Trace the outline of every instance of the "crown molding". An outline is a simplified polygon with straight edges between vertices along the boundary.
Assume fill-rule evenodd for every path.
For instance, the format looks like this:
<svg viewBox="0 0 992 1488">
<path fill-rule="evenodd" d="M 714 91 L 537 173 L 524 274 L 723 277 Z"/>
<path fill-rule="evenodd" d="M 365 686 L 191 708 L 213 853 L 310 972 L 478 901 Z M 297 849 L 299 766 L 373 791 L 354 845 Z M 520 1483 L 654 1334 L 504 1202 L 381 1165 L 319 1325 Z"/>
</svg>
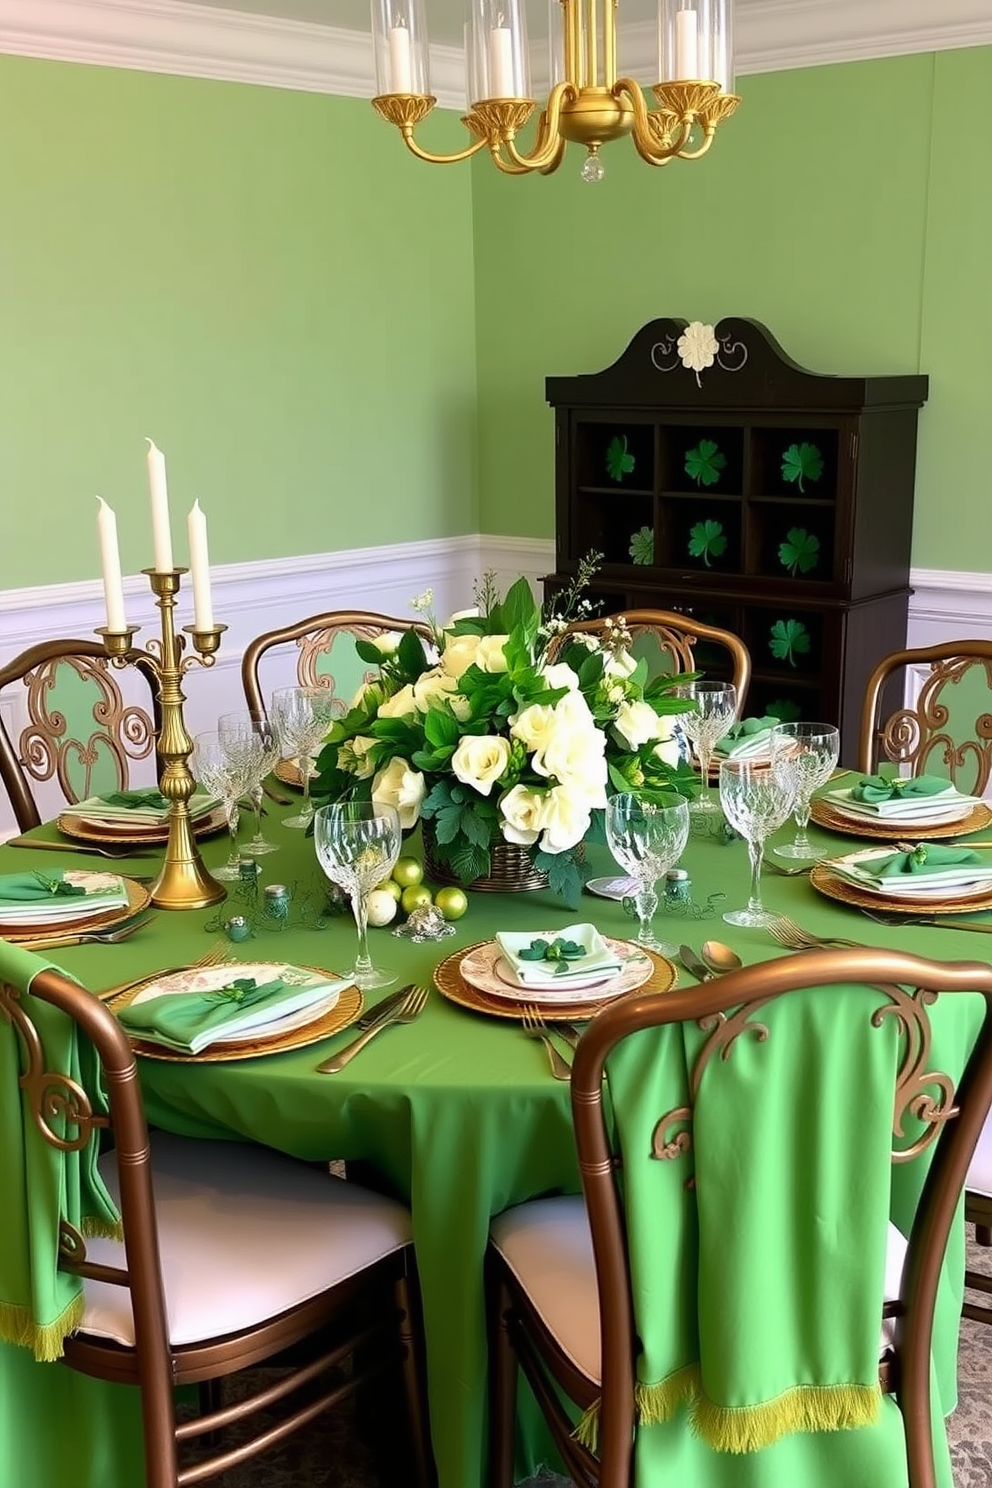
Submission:
<svg viewBox="0 0 992 1488">
<path fill-rule="evenodd" d="M 367 33 L 193 4 L 179 0 L 0 0 L 0 53 L 366 98 L 373 94 L 371 38 Z M 945 0 L 940 8 L 924 0 L 739 0 L 737 19 L 737 70 L 741 75 L 918 52 L 992 44 L 992 8 L 987 0 Z M 464 108 L 463 58 L 458 47 L 434 46 L 431 50 L 432 82 L 440 107 Z M 647 80 L 656 70 L 655 28 L 650 22 L 623 28 L 625 70 Z"/>
</svg>

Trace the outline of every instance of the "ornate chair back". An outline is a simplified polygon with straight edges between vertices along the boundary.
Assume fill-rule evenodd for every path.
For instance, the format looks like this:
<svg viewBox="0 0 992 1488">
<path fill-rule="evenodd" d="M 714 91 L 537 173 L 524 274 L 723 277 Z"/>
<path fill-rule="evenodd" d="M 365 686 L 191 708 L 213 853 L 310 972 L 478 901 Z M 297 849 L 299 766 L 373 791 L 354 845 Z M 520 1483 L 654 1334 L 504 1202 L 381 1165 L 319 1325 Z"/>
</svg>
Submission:
<svg viewBox="0 0 992 1488">
<path fill-rule="evenodd" d="M 725 680 L 733 683 L 737 690 L 739 716 L 742 712 L 751 674 L 750 656 L 742 640 L 731 632 L 705 624 L 681 613 L 648 609 L 635 609 L 570 624 L 562 636 L 555 639 L 548 650 L 554 660 L 566 636 L 577 633 L 604 635 L 606 619 L 623 622 L 632 638 L 634 655 L 646 657 L 652 674 L 663 672 L 682 673 L 701 670 L 708 680 Z"/>
<path fill-rule="evenodd" d="M 333 611 L 309 617 L 294 624 L 262 634 L 247 646 L 242 660 L 242 682 L 248 709 L 265 714 L 267 698 L 275 687 L 296 685 L 327 687 L 334 694 L 336 716 L 344 716 L 358 688 L 371 674 L 369 665 L 358 657 L 354 644 L 357 639 L 373 640 L 383 635 L 414 628 L 426 641 L 430 639 L 430 628 L 423 623 L 363 611 Z M 296 648 L 295 666 L 283 655 L 280 659 L 269 654 L 280 649 Z"/>
<path fill-rule="evenodd" d="M 7 688 L 0 711 L 0 778 L 10 798 L 19 829 L 24 832 L 42 821 L 38 800 L 50 781 L 63 801 L 75 802 L 97 793 L 128 788 L 133 764 L 154 758 L 158 727 L 156 694 L 152 669 L 140 652 L 129 653 L 127 666 L 120 670 L 111 664 L 101 643 L 84 639 L 68 638 L 38 643 L 0 667 L 0 694 Z M 146 769 L 149 784 L 158 776 L 151 762 Z M 20 694 L 13 690 L 16 682 L 24 686 Z"/>
</svg>

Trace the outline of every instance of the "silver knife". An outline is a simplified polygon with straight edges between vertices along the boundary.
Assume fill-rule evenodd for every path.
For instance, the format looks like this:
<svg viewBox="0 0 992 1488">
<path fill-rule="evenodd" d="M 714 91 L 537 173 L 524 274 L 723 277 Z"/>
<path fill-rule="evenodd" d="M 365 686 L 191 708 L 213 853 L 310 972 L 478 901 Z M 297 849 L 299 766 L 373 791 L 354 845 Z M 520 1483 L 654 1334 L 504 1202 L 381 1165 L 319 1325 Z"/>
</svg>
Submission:
<svg viewBox="0 0 992 1488">
<path fill-rule="evenodd" d="M 700 982 L 706 982 L 713 979 L 714 974 L 691 947 L 684 944 L 679 946 L 679 956 L 683 967 Z"/>
</svg>

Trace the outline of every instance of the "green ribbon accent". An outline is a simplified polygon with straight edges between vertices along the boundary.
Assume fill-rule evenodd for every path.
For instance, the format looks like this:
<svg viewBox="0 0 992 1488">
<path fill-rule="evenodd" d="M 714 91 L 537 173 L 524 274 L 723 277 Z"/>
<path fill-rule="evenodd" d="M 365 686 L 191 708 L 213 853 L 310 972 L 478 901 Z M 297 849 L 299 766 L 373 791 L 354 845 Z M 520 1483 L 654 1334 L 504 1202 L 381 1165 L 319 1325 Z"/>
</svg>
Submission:
<svg viewBox="0 0 992 1488">
<path fill-rule="evenodd" d="M 124 790 L 102 795 L 98 799 L 106 805 L 131 809 L 147 808 L 152 809 L 167 809 L 171 803 L 157 788 Z"/>
<path fill-rule="evenodd" d="M 66 882 L 63 876 L 38 871 L 29 873 L 0 875 L 0 904 L 24 904 L 32 902 L 41 902 L 52 898 L 79 897 L 86 896 L 85 887 Z"/>
<path fill-rule="evenodd" d="M 891 878 L 909 875 L 948 871 L 962 865 L 981 864 L 982 860 L 979 854 L 966 848 L 953 848 L 922 842 L 913 851 L 896 853 L 885 858 L 861 863 L 859 867 L 864 871 L 880 878 Z"/>
<path fill-rule="evenodd" d="M 949 780 L 934 776 L 924 775 L 911 778 L 888 778 L 876 775 L 862 778 L 851 790 L 849 799 L 873 804 L 913 797 L 928 797 L 947 791 L 951 784 Z"/>
</svg>

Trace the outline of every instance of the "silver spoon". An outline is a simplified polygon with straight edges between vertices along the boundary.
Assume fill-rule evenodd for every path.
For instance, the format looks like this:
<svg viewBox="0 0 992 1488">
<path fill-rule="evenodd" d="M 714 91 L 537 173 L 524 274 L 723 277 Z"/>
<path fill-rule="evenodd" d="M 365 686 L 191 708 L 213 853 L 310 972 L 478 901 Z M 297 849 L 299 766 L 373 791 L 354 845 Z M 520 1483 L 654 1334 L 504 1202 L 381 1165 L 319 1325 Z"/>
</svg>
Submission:
<svg viewBox="0 0 992 1488">
<path fill-rule="evenodd" d="M 701 947 L 701 958 L 710 971 L 718 975 L 741 969 L 743 965 L 741 959 L 729 946 L 717 941 L 710 940 L 703 943 Z"/>
</svg>

